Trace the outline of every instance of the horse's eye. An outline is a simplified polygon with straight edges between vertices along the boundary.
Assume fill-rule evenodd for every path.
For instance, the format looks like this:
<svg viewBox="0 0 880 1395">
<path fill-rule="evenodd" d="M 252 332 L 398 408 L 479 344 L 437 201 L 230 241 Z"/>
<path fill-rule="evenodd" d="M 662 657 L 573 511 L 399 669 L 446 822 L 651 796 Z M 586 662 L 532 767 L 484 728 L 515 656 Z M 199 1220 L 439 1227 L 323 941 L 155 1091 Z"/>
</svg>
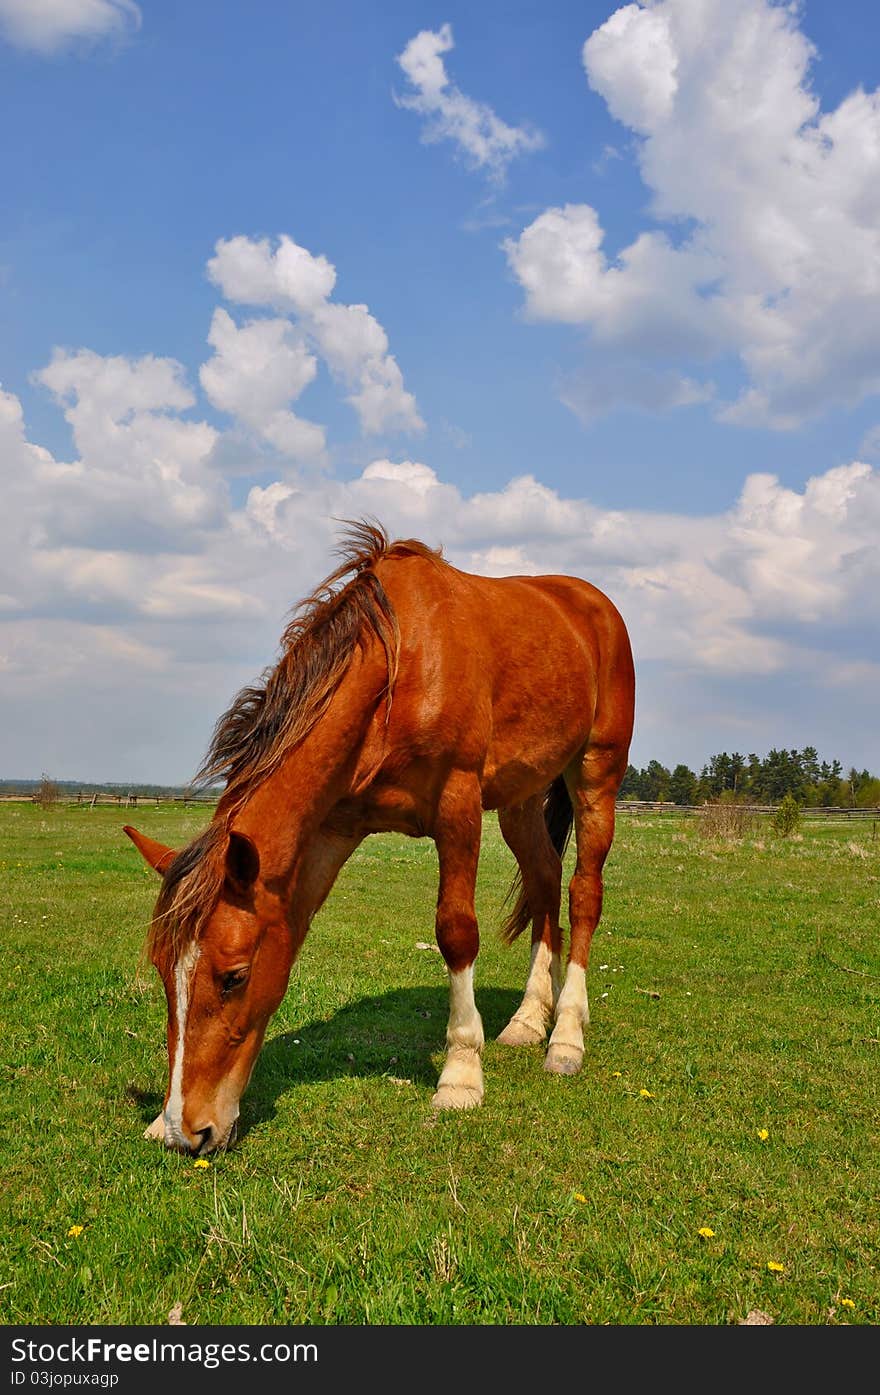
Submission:
<svg viewBox="0 0 880 1395">
<path fill-rule="evenodd" d="M 245 966 L 228 972 L 222 975 L 220 980 L 222 996 L 226 996 L 245 983 L 248 977 L 249 971 Z"/>
</svg>

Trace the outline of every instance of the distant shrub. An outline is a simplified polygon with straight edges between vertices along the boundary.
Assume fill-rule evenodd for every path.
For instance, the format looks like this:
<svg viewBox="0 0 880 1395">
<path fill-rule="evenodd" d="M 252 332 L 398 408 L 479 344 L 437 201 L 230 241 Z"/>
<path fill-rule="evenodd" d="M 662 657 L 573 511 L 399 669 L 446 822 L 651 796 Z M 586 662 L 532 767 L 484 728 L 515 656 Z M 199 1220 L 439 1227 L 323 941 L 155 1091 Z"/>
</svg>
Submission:
<svg viewBox="0 0 880 1395">
<path fill-rule="evenodd" d="M 773 831 L 778 837 L 790 837 L 799 831 L 802 819 L 800 806 L 791 794 L 786 794 L 780 804 L 771 817 L 770 823 Z"/>
<path fill-rule="evenodd" d="M 706 802 L 698 814 L 698 827 L 700 835 L 707 840 L 735 841 L 743 839 L 753 831 L 755 824 L 755 817 L 731 791 L 713 800 Z"/>
<path fill-rule="evenodd" d="M 48 808 L 57 803 L 60 797 L 59 785 L 44 772 L 34 795 L 36 801 L 43 809 Z"/>
</svg>

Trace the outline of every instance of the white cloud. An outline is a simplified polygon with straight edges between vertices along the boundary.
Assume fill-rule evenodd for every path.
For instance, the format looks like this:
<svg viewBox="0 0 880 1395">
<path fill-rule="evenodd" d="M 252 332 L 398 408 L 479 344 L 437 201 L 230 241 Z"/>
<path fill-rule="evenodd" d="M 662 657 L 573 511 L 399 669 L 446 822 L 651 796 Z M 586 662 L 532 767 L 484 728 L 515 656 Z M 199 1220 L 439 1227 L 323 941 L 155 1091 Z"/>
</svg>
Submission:
<svg viewBox="0 0 880 1395">
<path fill-rule="evenodd" d="M 178 414 L 195 403 L 179 362 L 148 356 L 137 360 L 100 356 L 88 350 L 56 351 L 49 365 L 33 375 L 35 381 L 49 388 L 72 428 L 79 459 L 71 463 L 55 462 L 46 454 L 35 470 L 46 498 L 34 517 L 34 538 L 43 538 L 55 545 L 98 545 L 103 548 L 178 546 L 182 536 L 190 537 L 193 529 L 218 527 L 226 507 L 225 485 L 210 468 L 210 457 L 219 433 L 204 421 L 183 421 Z"/>
<path fill-rule="evenodd" d="M 240 235 L 229 239 L 219 239 L 207 268 L 210 280 L 220 288 L 227 299 L 243 304 L 272 307 L 289 313 L 308 314 L 325 303 L 336 283 L 336 270 L 322 254 L 316 257 L 285 235 L 280 236 L 275 250 L 267 238 L 256 240 Z"/>
<path fill-rule="evenodd" d="M 407 461 L 395 462 L 383 458 L 370 463 L 362 473 L 361 479 L 366 481 L 385 480 L 412 490 L 421 497 L 425 497 L 438 487 L 439 481 L 435 471 L 423 463 Z"/>
<path fill-rule="evenodd" d="M 835 467 L 808 482 L 803 493 L 781 487 L 773 475 L 756 474 L 747 478 L 730 530 L 731 555 L 726 567 L 757 600 L 764 621 L 816 622 L 835 616 L 851 621 L 858 615 L 869 617 L 875 613 L 877 588 L 880 581 L 880 551 L 875 543 L 880 534 L 880 477 L 868 464 L 856 463 Z"/>
<path fill-rule="evenodd" d="M 455 144 L 470 167 L 486 171 L 495 182 L 502 182 L 511 161 L 518 156 L 541 148 L 545 142 L 540 132 L 525 126 L 510 126 L 500 119 L 489 105 L 466 96 L 448 77 L 442 55 L 451 51 L 454 45 L 451 27 L 447 22 L 437 31 L 421 30 L 396 58 L 415 93 L 394 98 L 399 105 L 426 117 L 421 139 L 428 144 L 448 139 Z"/>
<path fill-rule="evenodd" d="M 724 322 L 713 306 L 707 307 L 701 291 L 717 279 L 718 264 L 708 255 L 685 258 L 659 233 L 643 234 L 619 255 L 619 265 L 610 265 L 601 249 L 604 234 L 593 209 L 583 204 L 548 209 L 517 238 L 504 243 L 512 269 L 528 293 L 528 311 L 534 318 L 591 324 L 597 341 L 661 357 L 709 357 L 723 346 Z"/>
<path fill-rule="evenodd" d="M 547 209 L 517 237 L 504 244 L 511 268 L 526 292 L 526 308 L 531 317 L 587 326 L 608 363 L 607 349 L 641 357 L 645 364 L 706 372 L 710 359 L 736 356 L 747 381 L 737 401 L 719 404 L 718 417 L 732 423 L 789 429 L 836 404 L 851 405 L 880 392 L 880 95 L 856 89 L 833 111 L 822 113 L 808 83 L 813 49 L 798 27 L 798 9 L 761 0 L 658 0 L 649 6 L 626 4 L 588 38 L 582 50 L 587 79 L 616 118 L 636 133 L 641 174 L 653 196 L 652 215 L 671 229 L 648 228 L 615 254 L 606 253 L 599 213 L 585 203 Z"/>
<path fill-rule="evenodd" d="M 424 426 L 414 396 L 404 388 L 402 373 L 389 348 L 386 332 L 365 305 L 329 301 L 336 279 L 336 270 L 323 255 L 316 257 L 283 234 L 274 249 L 268 239 L 253 240 L 243 236 L 219 240 L 207 268 L 210 279 L 228 300 L 242 304 L 268 307 L 296 317 L 300 332 L 338 378 L 351 389 L 347 400 L 357 411 L 364 433 L 377 434 L 383 431 L 420 431 Z"/>
<path fill-rule="evenodd" d="M 0 32 L 14 45 L 46 55 L 54 52 L 74 41 L 95 42 L 108 37 L 121 37 L 140 28 L 141 12 L 134 0 L 0 0 Z"/>
<path fill-rule="evenodd" d="M 325 433 L 323 427 L 297 417 L 288 407 L 315 378 L 318 363 L 286 319 L 259 319 L 239 328 L 225 309 L 219 308 L 214 313 L 208 339 L 216 353 L 199 369 L 202 388 L 214 406 L 236 417 L 284 453 L 301 460 L 320 459 L 325 451 Z"/>
<path fill-rule="evenodd" d="M 48 387 L 56 397 L 70 407 L 70 418 L 76 430 L 87 429 L 90 415 L 119 421 L 135 412 L 169 408 L 180 410 L 192 406 L 195 399 L 185 382 L 185 370 L 177 361 L 148 355 L 136 361 L 120 357 L 103 357 L 89 350 L 81 349 L 73 353 L 56 349 L 50 365 L 34 374 L 34 378 Z"/>
<path fill-rule="evenodd" d="M 669 21 L 662 5 L 649 9 L 630 3 L 617 11 L 584 44 L 583 58 L 591 84 L 605 95 L 612 113 L 619 121 L 640 131 L 648 131 L 670 116 L 678 87 L 678 57 Z"/>
</svg>

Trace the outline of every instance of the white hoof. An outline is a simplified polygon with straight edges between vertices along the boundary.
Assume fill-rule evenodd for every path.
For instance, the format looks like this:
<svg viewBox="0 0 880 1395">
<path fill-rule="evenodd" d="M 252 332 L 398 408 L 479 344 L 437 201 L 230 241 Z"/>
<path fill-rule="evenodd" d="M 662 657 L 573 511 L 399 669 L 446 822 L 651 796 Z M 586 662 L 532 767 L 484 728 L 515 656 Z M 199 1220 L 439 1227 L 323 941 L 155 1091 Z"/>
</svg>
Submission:
<svg viewBox="0 0 880 1395">
<path fill-rule="evenodd" d="M 551 1043 L 546 1055 L 544 1063 L 544 1069 L 551 1073 L 563 1075 L 573 1075 L 578 1073 L 581 1069 L 584 1053 L 569 1045 Z"/>
<path fill-rule="evenodd" d="M 143 1138 L 161 1142 L 165 1142 L 165 1131 L 164 1114 L 160 1113 L 144 1132 Z"/>
<path fill-rule="evenodd" d="M 482 1105 L 483 1091 L 475 1087 L 459 1085 L 444 1085 L 440 1084 L 432 1099 L 432 1106 L 437 1110 L 460 1109 L 471 1109 Z"/>
<path fill-rule="evenodd" d="M 546 1036 L 546 1029 L 540 1029 L 514 1016 L 497 1038 L 499 1043 L 509 1046 L 533 1045 L 544 1040 Z"/>
<path fill-rule="evenodd" d="M 475 1048 L 453 1047 L 448 1051 L 445 1064 L 439 1079 L 437 1090 L 431 1100 L 435 1109 L 469 1109 L 480 1105 L 483 1097 L 483 1075 L 479 1051 Z"/>
</svg>

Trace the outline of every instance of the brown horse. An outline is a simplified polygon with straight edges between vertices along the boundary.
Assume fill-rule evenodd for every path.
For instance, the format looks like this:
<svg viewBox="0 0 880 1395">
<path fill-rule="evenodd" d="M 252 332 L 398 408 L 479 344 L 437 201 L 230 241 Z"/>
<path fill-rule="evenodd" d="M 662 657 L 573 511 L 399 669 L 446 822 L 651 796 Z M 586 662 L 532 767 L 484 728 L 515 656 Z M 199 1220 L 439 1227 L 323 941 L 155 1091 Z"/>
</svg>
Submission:
<svg viewBox="0 0 880 1395">
<path fill-rule="evenodd" d="M 587 582 L 566 576 L 488 578 L 459 571 L 420 541 L 393 541 L 377 525 L 351 524 L 340 567 L 299 607 L 283 636 L 280 660 L 255 686 L 244 689 L 218 722 L 200 778 L 227 782 L 210 826 L 178 853 L 129 828 L 125 830 L 163 879 L 148 944 L 167 994 L 170 1078 L 163 1111 L 146 1135 L 201 1155 L 233 1140 L 239 1107 L 271 1017 L 285 994 L 291 966 L 342 865 L 368 834 L 389 831 L 433 838 L 440 862 L 435 934 L 448 969 L 450 998 L 446 1059 L 432 1103 L 439 1108 L 467 1108 L 481 1103 L 483 1027 L 474 999 L 473 974 L 479 940 L 474 900 L 483 810 L 497 810 L 501 830 L 518 863 L 517 898 L 503 930 L 508 941 L 532 924 L 531 962 L 523 1000 L 498 1040 L 510 1045 L 540 1042 L 553 1026 L 544 1066 L 557 1074 L 576 1073 L 582 1064 L 588 1007 L 585 977 L 589 948 L 602 905 L 602 869 L 613 838 L 616 795 L 626 768 L 634 708 L 634 672 L 627 631 L 612 602 Z M 570 952 L 563 984 L 560 969 L 561 860 L 573 821 L 578 852 L 570 889 Z"/>
</svg>

